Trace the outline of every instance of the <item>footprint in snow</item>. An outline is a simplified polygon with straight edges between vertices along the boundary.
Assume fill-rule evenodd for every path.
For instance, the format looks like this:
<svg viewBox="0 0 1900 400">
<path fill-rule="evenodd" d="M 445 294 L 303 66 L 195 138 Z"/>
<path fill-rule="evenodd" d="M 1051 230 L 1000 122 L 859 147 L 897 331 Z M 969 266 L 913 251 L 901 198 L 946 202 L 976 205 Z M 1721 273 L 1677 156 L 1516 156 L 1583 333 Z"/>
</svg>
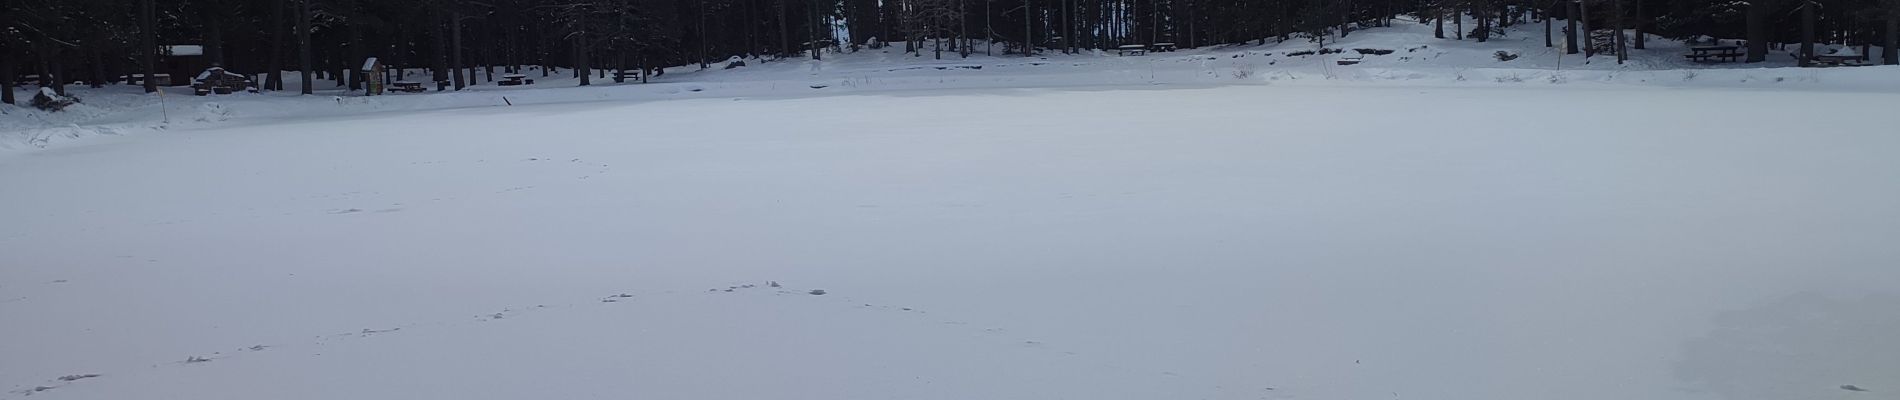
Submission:
<svg viewBox="0 0 1900 400">
<path fill-rule="evenodd" d="M 70 382 L 85 379 L 94 378 L 102 376 L 101 374 L 90 374 L 81 374 L 67 375 L 56 378 L 60 381 Z"/>
<path fill-rule="evenodd" d="M 393 328 L 379 330 L 375 330 L 366 328 L 354 333 L 347 333 L 343 335 L 356 335 L 360 337 L 366 337 L 378 334 L 394 332 L 403 329 L 399 327 Z"/>
</svg>

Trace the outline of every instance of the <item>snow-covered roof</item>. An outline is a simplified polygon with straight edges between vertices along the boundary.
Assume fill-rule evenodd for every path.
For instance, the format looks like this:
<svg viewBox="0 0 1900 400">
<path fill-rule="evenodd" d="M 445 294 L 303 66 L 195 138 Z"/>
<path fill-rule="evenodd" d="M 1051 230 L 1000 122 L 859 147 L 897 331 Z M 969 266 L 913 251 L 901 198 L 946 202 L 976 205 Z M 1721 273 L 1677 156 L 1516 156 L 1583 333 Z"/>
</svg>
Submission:
<svg viewBox="0 0 1900 400">
<path fill-rule="evenodd" d="M 366 60 L 361 69 L 361 70 L 365 71 L 369 71 L 373 70 L 379 59 L 375 57 L 370 57 L 366 59 Z"/>
<path fill-rule="evenodd" d="M 202 45 L 170 45 L 166 47 L 166 55 L 177 56 L 202 56 L 204 51 Z"/>
</svg>

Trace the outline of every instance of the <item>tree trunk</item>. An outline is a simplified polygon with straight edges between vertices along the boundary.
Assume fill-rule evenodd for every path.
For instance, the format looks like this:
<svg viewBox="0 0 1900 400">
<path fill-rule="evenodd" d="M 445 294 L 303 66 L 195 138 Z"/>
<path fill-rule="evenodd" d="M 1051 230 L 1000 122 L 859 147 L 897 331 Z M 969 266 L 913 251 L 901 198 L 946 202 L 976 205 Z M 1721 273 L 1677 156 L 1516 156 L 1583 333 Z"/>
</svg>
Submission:
<svg viewBox="0 0 1900 400">
<path fill-rule="evenodd" d="M 1544 10 L 1545 13 L 1542 17 L 1544 25 L 1544 43 L 1546 47 L 1554 47 L 1553 36 L 1553 24 L 1552 17 L 1555 5 L 1555 2 L 1551 8 Z"/>
<path fill-rule="evenodd" d="M 1453 11 L 1454 25 L 1456 37 L 1457 40 L 1464 40 L 1465 31 L 1463 28 L 1463 10 L 1455 9 Z"/>
<path fill-rule="evenodd" d="M 695 28 L 697 32 L 696 37 L 696 42 L 698 42 L 698 64 L 701 70 L 710 68 L 708 44 L 706 30 L 706 21 L 707 13 L 705 0 L 696 0 L 696 5 L 697 11 Z M 616 61 L 617 71 L 626 69 L 624 65 L 624 54 L 617 54 Z M 851 34 L 858 35 L 855 31 Z M 620 80 L 624 80 L 624 78 L 616 78 Z"/>
<path fill-rule="evenodd" d="M 285 32 L 284 19 L 286 11 L 286 0 L 274 0 L 269 3 L 272 9 L 271 19 L 268 25 L 271 32 L 271 39 L 270 58 L 267 62 L 266 76 L 264 85 L 267 90 L 283 91 L 283 65 Z"/>
<path fill-rule="evenodd" d="M 1754 0 L 1749 3 L 1746 16 L 1746 27 L 1747 49 L 1745 61 L 1751 63 L 1765 61 L 1769 46 L 1769 18 L 1773 10 L 1774 1 L 1766 0 Z"/>
<path fill-rule="evenodd" d="M 205 25 L 205 41 L 203 45 L 203 57 L 210 66 L 225 66 L 224 43 L 222 35 L 222 29 L 223 21 L 217 17 L 222 14 L 220 2 L 212 1 L 204 6 L 209 9 L 202 13 L 206 16 Z"/>
<path fill-rule="evenodd" d="M 9 104 L 17 104 L 15 96 L 15 60 L 20 58 L 18 53 L 13 50 L 14 45 L 0 40 L 0 57 L 0 72 L 0 103 Z"/>
<path fill-rule="evenodd" d="M 1581 38 L 1585 57 L 1595 56 L 1594 39 L 1593 30 L 1590 24 L 1589 17 L 1588 0 L 1583 0 L 1579 2 L 1579 12 L 1578 17 L 1581 30 Z"/>
<path fill-rule="evenodd" d="M 42 41 L 38 53 L 41 59 L 42 70 L 40 87 L 51 87 L 55 93 L 62 96 L 66 95 L 65 86 L 64 68 L 60 61 L 61 45 L 50 41 Z"/>
<path fill-rule="evenodd" d="M 493 39 L 493 29 L 480 29 L 481 34 L 475 46 L 482 50 L 477 53 L 480 58 L 479 62 L 485 83 L 494 83 L 495 51 L 497 47 Z"/>
<path fill-rule="evenodd" d="M 1581 51 L 1579 47 L 1578 34 L 1578 19 L 1577 17 L 1579 5 L 1575 0 L 1557 0 L 1565 4 L 1565 14 L 1567 26 L 1565 32 L 1565 42 L 1567 46 L 1566 54 L 1577 54 Z"/>
<path fill-rule="evenodd" d="M 1623 25 L 1622 0 L 1612 0 L 1613 4 L 1612 19 L 1612 23 L 1615 34 L 1613 47 L 1618 64 L 1623 64 L 1627 59 L 1626 39 L 1624 33 Z"/>
<path fill-rule="evenodd" d="M 1497 8 L 1496 11 L 1497 20 L 1495 25 L 1499 28 L 1505 28 L 1511 26 L 1513 23 L 1514 16 L 1509 7 L 1503 0 L 1496 3 Z"/>
<path fill-rule="evenodd" d="M 1635 0 L 1635 14 L 1634 39 L 1633 48 L 1639 50 L 1646 49 L 1646 37 L 1647 33 L 1645 27 L 1649 22 L 1646 17 L 1645 6 L 1644 0 Z"/>
<path fill-rule="evenodd" d="M 1883 44 L 1883 64 L 1888 65 L 1900 65 L 1900 9 L 1891 9 L 1887 11 L 1885 19 L 1885 32 Z M 1900 2 L 1895 2 L 1895 7 L 1900 8 Z M 0 73 L 0 77 L 7 76 Z"/>
<path fill-rule="evenodd" d="M 574 35 L 574 45 L 576 59 L 575 72 L 579 80 L 578 86 L 587 86 L 591 84 L 592 73 L 590 73 L 588 39 L 584 29 Z M 584 19 L 583 22 L 576 25 L 585 26 Z M 585 18 L 583 15 L 578 18 Z"/>
<path fill-rule="evenodd" d="M 1033 9 L 1030 0 L 1024 0 L 1023 10 L 1024 22 L 1025 23 L 1023 52 L 1026 57 L 1033 57 L 1034 50 L 1033 40 L 1032 23 Z"/>
<path fill-rule="evenodd" d="M 365 61 L 367 57 L 364 53 L 364 46 L 361 33 L 362 29 L 355 22 L 347 25 L 350 43 L 346 44 L 350 47 L 344 52 L 351 57 L 345 59 L 342 66 L 347 73 L 348 81 L 348 90 L 353 91 L 362 90 L 365 79 L 362 75 L 367 72 L 359 70 L 361 66 L 360 62 Z"/>
<path fill-rule="evenodd" d="M 1434 36 L 1438 39 L 1443 39 L 1446 37 L 1444 31 L 1445 20 L 1444 15 L 1444 10 L 1441 8 L 1436 10 L 1438 15 L 1434 19 Z"/>
<path fill-rule="evenodd" d="M 431 75 L 431 83 L 435 85 L 438 92 L 445 88 L 441 82 L 450 80 L 451 67 L 449 60 L 447 23 L 444 13 L 438 8 L 434 13 L 435 34 L 432 43 L 432 57 L 433 71 Z"/>
<path fill-rule="evenodd" d="M 88 80 L 91 88 L 103 88 L 107 78 L 105 60 L 101 46 L 95 44 L 105 42 L 104 35 L 97 31 L 92 35 L 96 40 L 91 41 L 94 45 L 85 46 L 85 51 L 89 61 L 91 76 Z M 0 79 L 11 79 L 11 77 L 5 76 L 0 76 Z"/>
<path fill-rule="evenodd" d="M 1070 6 L 1068 6 L 1068 0 L 1059 0 L 1062 5 L 1062 15 L 1058 15 L 1064 24 L 1063 28 L 1056 28 L 1056 32 L 1062 32 L 1062 52 L 1065 56 L 1069 53 L 1074 53 L 1075 45 L 1070 45 L 1070 42 L 1075 42 L 1075 39 L 1068 29 L 1068 25 L 1075 25 L 1075 21 L 1070 20 Z M 958 15 L 962 14 L 964 9 L 958 8 Z M 958 4 L 964 4 L 959 0 Z"/>
<path fill-rule="evenodd" d="M 537 24 L 535 33 L 536 45 L 534 45 L 537 61 L 544 78 L 551 76 L 552 69 L 548 60 L 548 48 L 553 46 L 543 45 L 543 41 L 546 36 L 544 28 Z"/>
<path fill-rule="evenodd" d="M 462 16 L 459 10 L 451 11 L 450 26 L 450 49 L 452 74 L 451 78 L 454 89 L 458 91 L 464 89 L 468 84 L 464 77 L 466 63 L 463 55 L 462 32 L 461 24 Z M 459 0 L 451 5 L 451 7 L 459 7 Z M 467 79 L 473 79 L 473 74 L 469 73 Z"/>
<path fill-rule="evenodd" d="M 819 38 L 823 17 L 821 15 L 820 3 L 816 0 L 809 0 L 810 4 L 812 5 L 808 19 L 809 44 L 812 60 L 822 60 L 822 49 Z"/>
<path fill-rule="evenodd" d="M 782 49 L 781 56 L 789 56 L 795 54 L 789 41 L 789 27 L 786 16 L 786 2 L 791 0 L 777 0 L 778 12 L 778 23 L 780 30 L 781 41 Z"/>
<path fill-rule="evenodd" d="M 1799 66 L 1806 67 L 1811 65 L 1811 61 L 1815 55 L 1815 14 L 1813 10 L 1814 3 L 1805 1 L 1801 6 L 1802 30 L 1802 42 L 1799 51 L 1800 58 L 1799 62 Z"/>
<path fill-rule="evenodd" d="M 1197 0 L 1188 0 L 1188 45 L 1189 49 L 1196 49 L 1201 46 L 1201 30 L 1195 27 L 1195 19 L 1199 19 L 1199 9 L 1202 3 Z M 1070 25 L 1070 34 L 1073 34 L 1075 25 Z"/>
<path fill-rule="evenodd" d="M 1151 32 L 1151 37 L 1148 43 L 1151 45 L 1159 42 L 1160 18 L 1160 13 L 1159 0 L 1150 0 Z M 1346 0 L 1338 0 L 1342 2 Z"/>
<path fill-rule="evenodd" d="M 158 91 L 157 82 L 153 79 L 157 73 L 157 54 L 155 10 L 155 0 L 143 0 L 140 9 L 140 44 L 141 50 L 137 53 L 142 55 L 144 75 L 143 86 L 146 93 L 153 93 Z"/>
<path fill-rule="evenodd" d="M 300 0 L 297 25 L 298 44 L 300 53 L 299 60 L 301 81 L 300 86 L 300 94 L 313 94 L 314 88 L 313 44 L 310 37 L 311 33 L 311 4 L 312 0 Z"/>
<path fill-rule="evenodd" d="M 1481 43 L 1487 42 L 1490 35 L 1491 26 L 1494 24 L 1492 16 L 1490 16 L 1488 10 L 1478 10 L 1477 20 L 1478 30 L 1477 41 Z"/>
</svg>

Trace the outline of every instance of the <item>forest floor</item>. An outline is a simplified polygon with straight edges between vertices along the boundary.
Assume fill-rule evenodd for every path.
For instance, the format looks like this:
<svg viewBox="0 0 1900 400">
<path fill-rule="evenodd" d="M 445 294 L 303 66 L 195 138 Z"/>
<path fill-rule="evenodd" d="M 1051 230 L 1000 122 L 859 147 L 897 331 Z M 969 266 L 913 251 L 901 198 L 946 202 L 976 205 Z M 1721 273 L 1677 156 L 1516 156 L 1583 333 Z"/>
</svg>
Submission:
<svg viewBox="0 0 1900 400">
<path fill-rule="evenodd" d="M 131 101 L 81 128 L 162 124 L 133 134 L 82 136 L 0 155 L 0 399 L 764 399 L 1515 399 L 1868 400 L 1900 390 L 1900 246 L 1900 139 L 1884 120 L 1900 93 L 1840 82 L 1891 83 L 1892 68 L 1700 70 L 1703 76 L 1752 77 L 1750 82 L 1687 80 L 1675 71 L 1585 70 L 1563 84 L 1472 79 L 1528 69 L 1419 69 L 1422 79 L 1325 79 L 1317 62 L 1249 77 L 1175 81 L 1097 65 L 1095 75 L 1005 74 L 993 58 L 982 69 L 891 72 L 850 87 L 839 64 L 802 76 L 789 61 L 648 85 L 518 89 L 375 97 L 175 96 L 173 123 L 153 122 Z M 1094 57 L 1092 63 L 1195 64 L 1156 55 L 1145 59 Z M 1759 79 L 1782 75 L 1824 77 L 1800 83 Z M 1377 76 L 1370 68 L 1332 70 L 1340 76 Z"/>
</svg>

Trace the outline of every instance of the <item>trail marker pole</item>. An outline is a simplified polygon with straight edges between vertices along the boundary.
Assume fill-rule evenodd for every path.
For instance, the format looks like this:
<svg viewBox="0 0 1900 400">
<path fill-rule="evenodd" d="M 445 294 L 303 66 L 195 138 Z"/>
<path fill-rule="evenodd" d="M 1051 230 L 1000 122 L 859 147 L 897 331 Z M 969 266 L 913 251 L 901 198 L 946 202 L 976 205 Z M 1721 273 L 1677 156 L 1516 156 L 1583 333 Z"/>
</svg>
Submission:
<svg viewBox="0 0 1900 400">
<path fill-rule="evenodd" d="M 165 99 L 164 92 L 162 89 L 157 92 L 160 99 L 162 120 L 164 124 L 169 124 L 168 108 Z"/>
</svg>

